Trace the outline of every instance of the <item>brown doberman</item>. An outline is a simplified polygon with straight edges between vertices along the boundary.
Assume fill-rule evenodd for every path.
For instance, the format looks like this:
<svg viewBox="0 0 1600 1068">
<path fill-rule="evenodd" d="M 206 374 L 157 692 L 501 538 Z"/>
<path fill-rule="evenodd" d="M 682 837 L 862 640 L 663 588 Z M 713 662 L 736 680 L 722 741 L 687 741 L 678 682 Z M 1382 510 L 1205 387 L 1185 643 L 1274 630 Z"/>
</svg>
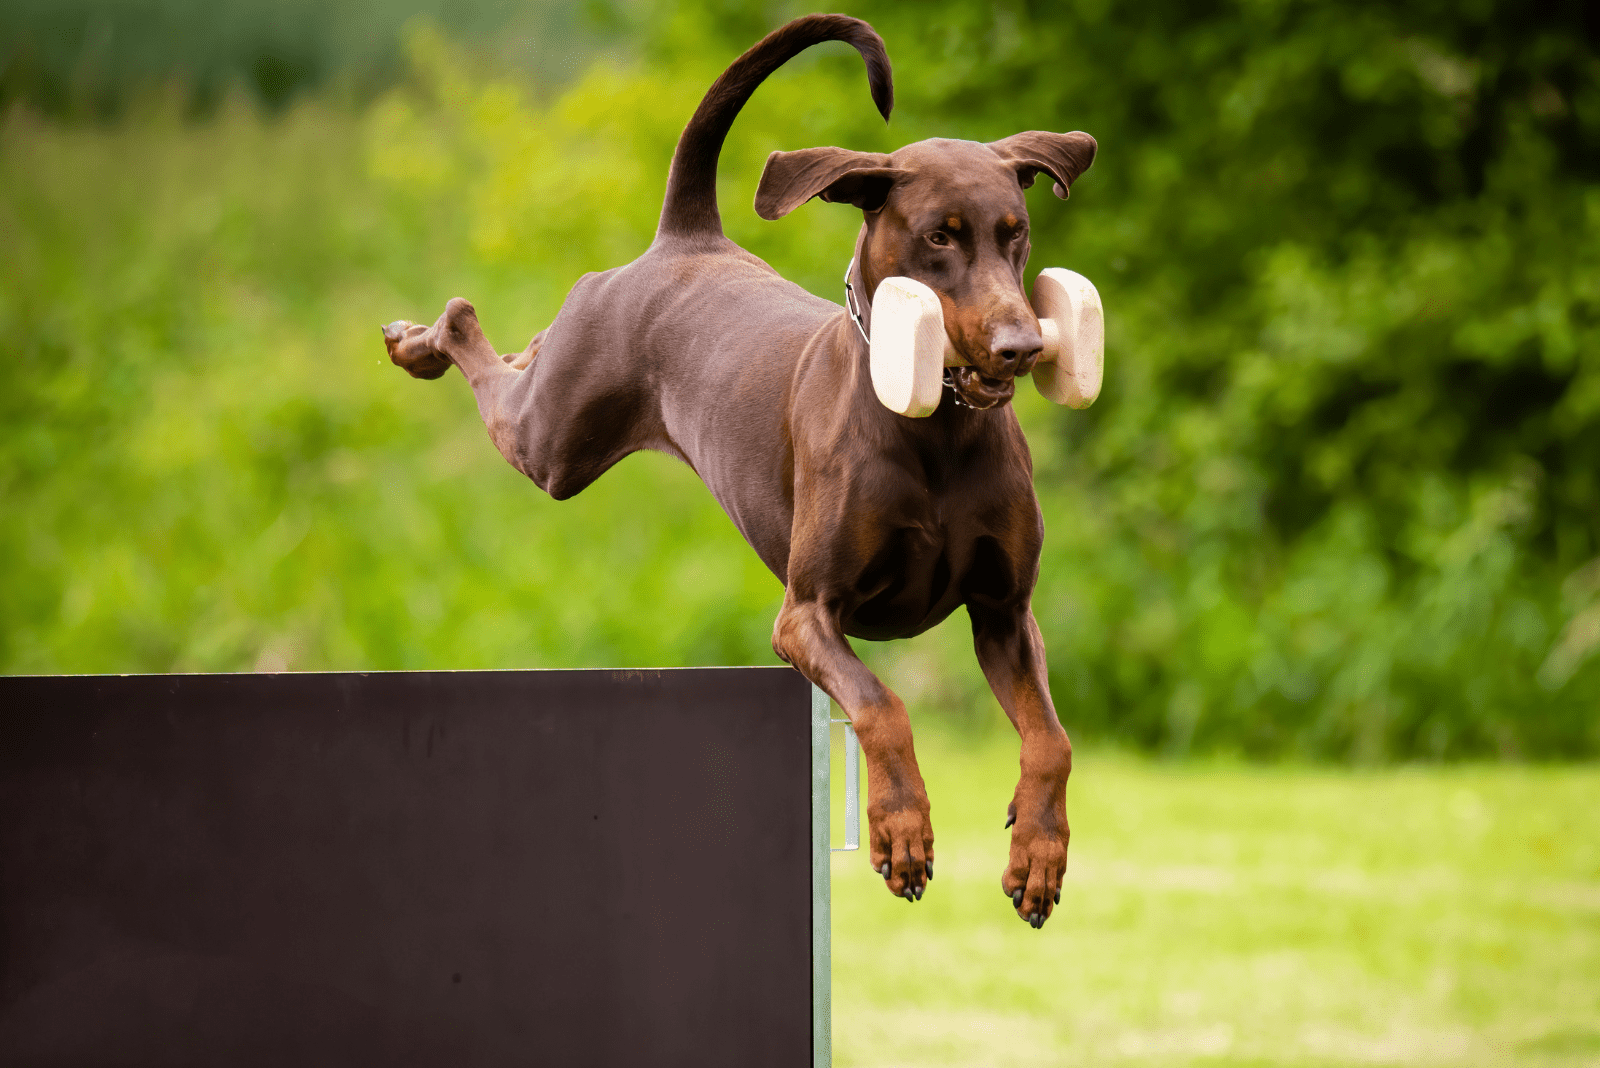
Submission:
<svg viewBox="0 0 1600 1068">
<path fill-rule="evenodd" d="M 805 291 L 723 236 L 715 194 L 716 163 L 729 126 L 758 84 L 811 44 L 840 39 L 865 59 L 872 98 L 886 120 L 893 104 L 890 65 L 881 40 L 866 22 L 838 15 L 811 15 L 777 29 L 735 61 L 710 88 L 676 146 L 656 238 L 639 260 L 577 281 L 554 321 L 518 355 L 496 355 L 467 300 L 453 299 L 432 327 L 398 321 L 383 331 L 392 360 L 416 377 L 436 378 L 454 363 L 469 381 L 491 438 L 509 462 L 557 500 L 577 494 L 623 457 L 642 448 L 664 452 L 692 466 L 787 592 L 772 635 L 774 650 L 835 699 L 855 725 L 868 765 L 871 862 L 893 894 L 919 900 L 934 869 L 930 809 L 904 704 L 858 660 L 845 636 L 876 640 L 915 636 L 966 606 L 982 671 L 1021 738 L 1021 775 L 1009 808 L 1010 860 L 1001 882 L 1019 916 L 1039 928 L 1059 901 L 1069 835 L 1064 800 L 1072 750 L 1049 695 L 1044 646 L 1030 606 L 1044 537 L 1028 447 L 1008 399 L 1041 350 L 1041 330 L 1024 292 L 1023 271 L 1030 249 L 1024 190 L 1043 172 L 1060 198 L 1094 159 L 1096 142 L 1085 133 L 1025 132 L 988 144 L 933 138 L 885 155 L 827 147 L 771 154 L 754 205 L 762 218 L 777 219 L 813 197 L 850 204 L 865 213 L 849 285 L 855 296 L 871 295 L 886 276 L 910 276 L 938 293 L 951 342 L 971 366 L 952 370 L 941 406 L 928 418 L 906 418 L 882 406 L 869 379 L 869 301 L 862 302 L 860 326 L 844 308 Z"/>
</svg>

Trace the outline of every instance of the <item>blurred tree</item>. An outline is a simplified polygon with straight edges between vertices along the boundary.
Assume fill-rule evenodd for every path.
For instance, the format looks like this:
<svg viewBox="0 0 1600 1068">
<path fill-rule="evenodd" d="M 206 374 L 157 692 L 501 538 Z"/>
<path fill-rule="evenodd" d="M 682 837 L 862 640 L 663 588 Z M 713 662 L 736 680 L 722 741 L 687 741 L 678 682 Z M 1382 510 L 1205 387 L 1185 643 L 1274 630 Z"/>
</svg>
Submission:
<svg viewBox="0 0 1600 1068">
<path fill-rule="evenodd" d="M 208 113 L 229 90 L 242 89 L 270 108 L 281 109 L 300 94 L 334 83 L 365 97 L 390 85 L 404 73 L 399 40 L 404 23 L 417 17 L 439 20 L 456 38 L 476 45 L 480 66 L 518 70 L 547 84 L 576 76 L 599 41 L 574 2 L 518 3 L 510 0 L 229 0 L 9 0 L 0 7 L 0 108 L 20 102 L 58 117 L 108 118 L 122 114 L 131 101 L 152 90 L 176 90 L 192 112 Z"/>
<path fill-rule="evenodd" d="M 933 134 L 991 140 L 1020 128 L 1089 129 L 1102 154 L 1066 209 L 1034 195 L 1035 268 L 1063 260 L 1100 281 L 1111 317 L 1108 390 L 1087 415 L 1032 409 L 1029 420 L 1062 438 L 1059 447 L 1034 437 L 1051 530 L 1038 606 L 1051 642 L 1057 694 L 1069 720 L 1179 752 L 1195 746 L 1353 754 L 1589 751 L 1600 745 L 1600 645 L 1578 574 L 1600 551 L 1600 22 L 1593 5 L 1232 3 L 1009 3 L 858 6 L 888 40 L 899 77 L 895 143 Z M 615 5 L 609 15 L 663 69 L 715 39 L 729 55 L 781 15 L 766 4 L 720 3 L 694 17 L 663 3 Z M 745 243 L 765 254 L 773 239 L 743 231 Z"/>
<path fill-rule="evenodd" d="M 856 224 L 840 206 L 813 204 L 772 225 L 745 209 L 769 151 L 828 142 L 881 151 L 929 135 L 992 140 L 1028 128 L 1090 130 L 1102 151 L 1067 205 L 1033 191 L 1034 269 L 1061 263 L 1095 278 L 1108 306 L 1108 387 L 1087 413 L 1060 411 L 1021 391 L 1049 533 L 1036 607 L 1050 647 L 1055 697 L 1070 728 L 1173 753 L 1218 749 L 1347 757 L 1595 754 L 1600 743 L 1600 20 L 1584 5 L 1197 3 L 858 4 L 886 39 L 897 70 L 897 111 L 887 130 L 870 111 L 858 62 L 843 46 L 803 57 L 757 92 L 723 154 L 723 211 L 730 236 L 832 300 Z M 443 415 L 387 379 L 342 377 L 308 354 L 370 328 L 356 323 L 466 292 L 532 331 L 545 323 L 576 274 L 636 256 L 649 237 L 673 140 L 703 89 L 737 52 L 800 7 L 732 0 L 701 6 L 592 0 L 578 29 L 561 5 L 527 55 L 565 55 L 570 39 L 629 43 L 534 91 L 450 42 L 471 39 L 467 23 L 410 31 L 408 58 L 371 64 L 388 89 L 354 115 L 304 105 L 274 125 L 232 110 L 189 132 L 136 118 L 94 143 L 13 119 L 0 133 L 0 252 L 11 253 L 0 324 L 16 374 L 0 439 L 0 487 L 35 523 L 1 520 L 0 659 L 11 670 L 249 666 L 276 629 L 295 633 L 294 665 L 377 666 L 762 661 L 776 591 L 688 476 L 636 459 L 557 512 L 484 457 L 405 468 L 418 440 L 479 440 L 469 404 Z M 309 7 L 243 8 L 207 40 L 297 41 L 283 98 L 390 49 L 399 8 L 336 48 Z M 965 717 L 990 707 L 958 620 L 923 641 L 862 649 L 914 703 Z M 136 68 L 226 81 L 266 52 L 208 47 Z M 81 525 L 94 508 L 169 518 L 178 538 Z M 165 394 L 230 413 L 206 430 L 151 399 Z M 672 519 L 648 530 L 630 521 L 633 493 L 650 492 Z M 48 100 L 12 58 L 1 78 L 9 99 Z M 139 537 L 162 567 L 132 567 L 114 552 Z M 566 595 L 601 580 L 624 592 L 597 604 Z M 259 576 L 230 565 L 241 538 L 265 563 Z M 104 187 L 110 160 L 145 184 Z M 101 487 L 94 501 L 62 488 L 70 477 Z"/>
</svg>

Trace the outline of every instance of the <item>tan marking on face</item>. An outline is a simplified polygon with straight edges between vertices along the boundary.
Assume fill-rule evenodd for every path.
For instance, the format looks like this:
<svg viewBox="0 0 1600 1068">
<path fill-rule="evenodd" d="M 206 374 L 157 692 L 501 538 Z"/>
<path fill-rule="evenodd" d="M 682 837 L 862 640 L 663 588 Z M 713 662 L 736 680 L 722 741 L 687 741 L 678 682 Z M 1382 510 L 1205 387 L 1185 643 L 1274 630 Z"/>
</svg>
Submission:
<svg viewBox="0 0 1600 1068">
<path fill-rule="evenodd" d="M 1004 226 L 1008 228 L 1013 229 L 1018 226 L 1019 221 L 1014 214 L 1008 213 L 1001 220 Z"/>
<path fill-rule="evenodd" d="M 945 223 L 947 228 L 952 231 L 960 231 L 963 224 L 961 218 L 956 215 L 951 215 L 946 218 Z"/>
</svg>

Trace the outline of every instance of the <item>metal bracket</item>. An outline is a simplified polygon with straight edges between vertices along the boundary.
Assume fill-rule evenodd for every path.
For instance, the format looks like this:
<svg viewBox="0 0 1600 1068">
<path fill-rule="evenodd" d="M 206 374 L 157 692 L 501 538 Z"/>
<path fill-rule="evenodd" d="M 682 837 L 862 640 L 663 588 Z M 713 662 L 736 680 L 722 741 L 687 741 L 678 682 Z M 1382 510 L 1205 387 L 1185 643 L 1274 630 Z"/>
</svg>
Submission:
<svg viewBox="0 0 1600 1068">
<path fill-rule="evenodd" d="M 855 851 L 860 850 L 860 818 L 859 803 L 860 781 L 860 748 L 858 739 L 849 719 L 830 719 L 830 724 L 843 724 L 845 729 L 845 844 L 841 847 L 832 847 L 830 852 Z"/>
</svg>

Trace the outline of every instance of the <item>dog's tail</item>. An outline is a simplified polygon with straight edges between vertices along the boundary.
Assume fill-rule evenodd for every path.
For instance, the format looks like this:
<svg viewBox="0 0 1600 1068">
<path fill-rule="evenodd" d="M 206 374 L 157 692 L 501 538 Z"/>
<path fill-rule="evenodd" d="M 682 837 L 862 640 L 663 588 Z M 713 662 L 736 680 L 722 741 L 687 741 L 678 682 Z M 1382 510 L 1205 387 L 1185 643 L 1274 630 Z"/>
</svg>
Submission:
<svg viewBox="0 0 1600 1068">
<path fill-rule="evenodd" d="M 886 121 L 893 107 L 892 69 L 882 40 L 866 21 L 835 14 L 814 14 L 794 20 L 769 34 L 735 61 L 711 87 L 682 133 L 671 164 L 663 208 L 658 226 L 657 236 L 722 235 L 716 196 L 716 175 L 720 151 L 732 122 L 754 91 L 771 73 L 805 49 L 824 41 L 839 40 L 854 46 L 865 61 L 872 98 Z"/>
</svg>

